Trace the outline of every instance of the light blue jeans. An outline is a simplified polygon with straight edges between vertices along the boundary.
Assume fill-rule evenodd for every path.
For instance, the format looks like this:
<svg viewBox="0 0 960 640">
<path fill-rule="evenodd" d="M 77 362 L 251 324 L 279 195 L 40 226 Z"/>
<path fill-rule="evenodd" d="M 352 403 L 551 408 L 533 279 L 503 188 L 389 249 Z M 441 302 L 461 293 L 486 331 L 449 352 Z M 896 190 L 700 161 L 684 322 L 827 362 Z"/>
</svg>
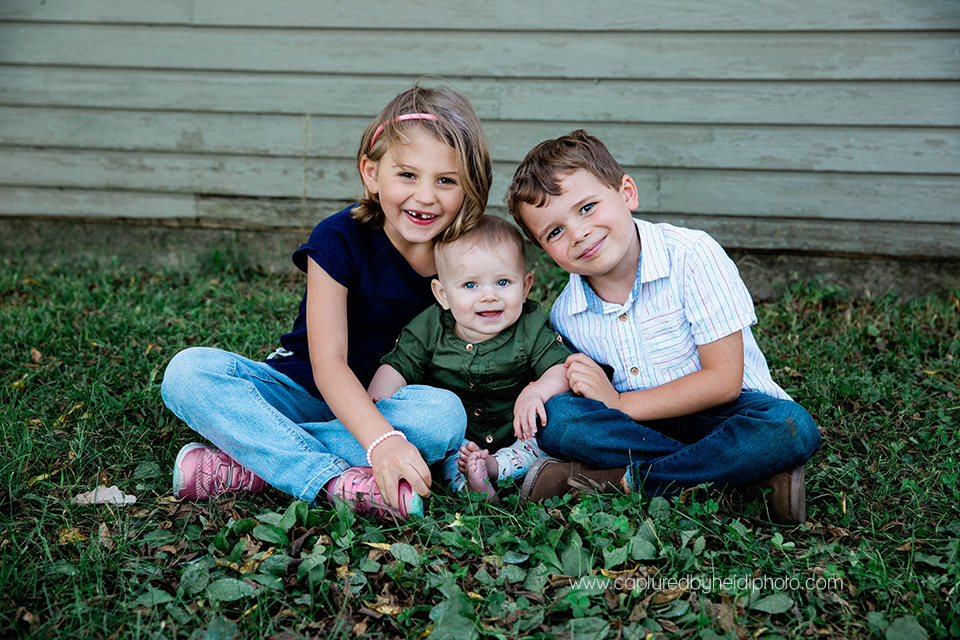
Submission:
<svg viewBox="0 0 960 640">
<path fill-rule="evenodd" d="M 334 415 L 326 403 L 313 397 L 299 385 L 269 365 L 218 349 L 195 347 L 177 353 L 166 368 L 161 390 L 166 406 L 198 433 L 272 486 L 290 495 L 313 504 L 327 482 L 353 466 L 367 466 L 366 451 Z M 376 406 L 389 423 L 415 445 L 428 465 L 445 459 L 448 453 L 458 449 L 464 437 L 467 416 L 455 393 L 427 386 L 411 385 L 402 388 L 393 398 L 380 400 Z"/>
</svg>

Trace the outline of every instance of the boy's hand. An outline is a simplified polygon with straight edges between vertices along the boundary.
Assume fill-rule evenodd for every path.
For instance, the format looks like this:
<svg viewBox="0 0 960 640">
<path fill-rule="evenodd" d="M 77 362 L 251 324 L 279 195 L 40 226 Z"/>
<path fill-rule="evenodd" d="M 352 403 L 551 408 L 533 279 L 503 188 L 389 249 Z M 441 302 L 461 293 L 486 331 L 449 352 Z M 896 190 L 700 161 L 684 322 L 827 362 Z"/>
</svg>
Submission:
<svg viewBox="0 0 960 640">
<path fill-rule="evenodd" d="M 537 417 L 540 416 L 541 424 L 545 425 L 547 421 L 543 398 L 528 385 L 519 395 L 514 407 L 514 435 L 521 440 L 533 439 L 537 432 Z"/>
<path fill-rule="evenodd" d="M 573 392 L 588 398 L 602 402 L 608 407 L 614 409 L 620 409 L 620 395 L 615 389 L 600 366 L 590 358 L 582 353 L 577 353 L 568 357 L 565 363 L 567 379 Z"/>
</svg>

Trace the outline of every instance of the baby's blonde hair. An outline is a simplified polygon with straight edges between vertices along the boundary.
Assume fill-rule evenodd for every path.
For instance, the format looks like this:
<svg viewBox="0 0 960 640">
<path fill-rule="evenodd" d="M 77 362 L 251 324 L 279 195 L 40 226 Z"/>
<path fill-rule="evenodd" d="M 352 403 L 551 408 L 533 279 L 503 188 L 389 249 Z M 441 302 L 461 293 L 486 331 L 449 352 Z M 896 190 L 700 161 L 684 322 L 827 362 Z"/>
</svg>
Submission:
<svg viewBox="0 0 960 640">
<path fill-rule="evenodd" d="M 461 254 L 474 247 L 481 246 L 488 248 L 496 252 L 499 257 L 506 258 L 512 255 L 518 257 L 521 265 L 525 268 L 526 262 L 525 242 L 522 234 L 518 228 L 504 219 L 491 215 L 483 215 L 471 229 L 454 239 L 437 242 L 434 247 L 434 254 L 438 275 L 442 275 L 449 264 L 448 256 L 454 253 Z"/>
<path fill-rule="evenodd" d="M 473 227 L 484 213 L 492 181 L 492 160 L 487 141 L 477 116 L 469 100 L 459 92 L 449 87 L 425 87 L 418 82 L 411 88 L 396 96 L 367 127 L 362 137 L 357 155 L 357 169 L 365 155 L 370 161 L 379 162 L 390 146 L 407 142 L 412 129 L 416 127 L 453 148 L 457 158 L 458 178 L 465 195 L 460 211 L 454 221 L 441 235 L 439 240 L 451 240 Z M 360 223 L 380 229 L 385 221 L 378 195 L 371 193 L 362 183 L 362 194 L 351 215 Z M 400 119 L 406 114 L 430 115 L 436 118 Z"/>
</svg>

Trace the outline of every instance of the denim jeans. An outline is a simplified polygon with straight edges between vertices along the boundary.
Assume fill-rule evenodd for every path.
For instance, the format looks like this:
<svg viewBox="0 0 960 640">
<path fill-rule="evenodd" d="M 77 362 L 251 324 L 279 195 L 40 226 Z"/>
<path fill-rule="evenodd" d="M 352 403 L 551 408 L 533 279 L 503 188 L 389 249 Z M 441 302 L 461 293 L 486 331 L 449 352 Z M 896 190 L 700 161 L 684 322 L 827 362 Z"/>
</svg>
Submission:
<svg viewBox="0 0 960 640">
<path fill-rule="evenodd" d="M 299 385 L 269 365 L 218 349 L 195 347 L 177 353 L 166 368 L 161 390 L 165 404 L 194 430 L 272 486 L 299 499 L 313 503 L 327 482 L 353 466 L 367 466 L 366 451 L 334 415 L 326 403 L 313 397 Z M 412 385 L 402 388 L 393 398 L 380 400 L 376 406 L 387 421 L 417 447 L 428 465 L 444 459 L 450 451 L 458 448 L 465 435 L 466 415 L 460 400 L 451 392 L 426 386 Z"/>
<path fill-rule="evenodd" d="M 641 425 L 619 410 L 611 409 L 602 403 L 569 393 L 556 396 L 546 403 L 548 423 L 536 434 L 540 447 L 554 457 L 581 461 L 598 469 L 631 466 L 632 480 L 649 495 L 673 495 L 686 488 L 705 483 L 721 488 L 749 484 L 804 463 L 816 452 L 821 443 L 820 433 L 810 414 L 796 402 L 771 397 L 761 393 L 744 391 L 737 400 L 702 412 L 674 419 L 651 421 Z"/>
</svg>

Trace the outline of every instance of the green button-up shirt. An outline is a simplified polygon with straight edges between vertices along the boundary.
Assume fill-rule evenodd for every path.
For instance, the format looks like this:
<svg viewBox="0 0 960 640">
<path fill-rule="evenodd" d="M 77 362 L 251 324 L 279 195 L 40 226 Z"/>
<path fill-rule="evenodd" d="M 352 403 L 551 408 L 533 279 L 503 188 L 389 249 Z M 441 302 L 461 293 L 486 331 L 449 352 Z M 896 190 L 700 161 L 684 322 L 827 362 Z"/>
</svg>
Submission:
<svg viewBox="0 0 960 640">
<path fill-rule="evenodd" d="M 562 338 L 550 327 L 548 315 L 542 311 L 537 301 L 527 300 L 518 321 L 494 337 L 479 343 L 468 343 L 455 334 L 453 313 L 436 304 L 424 311 L 404 328 L 394 348 L 381 361 L 397 370 L 408 384 L 423 384 L 451 390 L 460 398 L 467 412 L 467 437 L 483 447 L 501 448 L 513 441 L 513 410 L 516 399 L 525 386 L 540 377 L 550 367 L 564 362 L 570 353 L 562 343 Z"/>
</svg>

